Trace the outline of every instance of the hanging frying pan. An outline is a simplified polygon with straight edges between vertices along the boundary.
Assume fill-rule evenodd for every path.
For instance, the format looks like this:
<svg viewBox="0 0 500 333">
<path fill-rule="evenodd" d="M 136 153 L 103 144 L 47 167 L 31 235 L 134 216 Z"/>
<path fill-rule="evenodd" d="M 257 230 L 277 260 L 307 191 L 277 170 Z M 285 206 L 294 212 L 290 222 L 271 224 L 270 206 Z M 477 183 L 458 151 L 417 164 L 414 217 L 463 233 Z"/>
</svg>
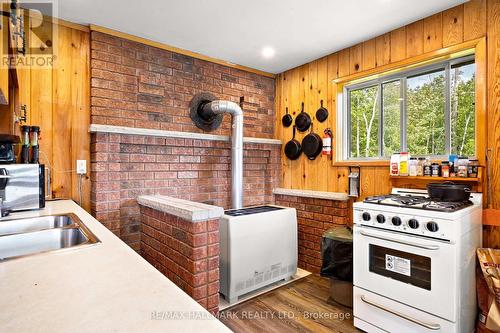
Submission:
<svg viewBox="0 0 500 333">
<path fill-rule="evenodd" d="M 288 111 L 288 107 L 286 107 L 286 113 L 282 118 L 282 123 L 284 127 L 288 127 L 292 124 L 293 120 L 292 116 L 290 115 Z"/>
<path fill-rule="evenodd" d="M 301 132 L 304 132 L 308 130 L 311 124 L 311 119 L 309 115 L 305 112 L 304 111 L 304 103 L 302 102 L 301 108 L 301 112 L 295 119 L 295 125 L 297 129 Z"/>
<path fill-rule="evenodd" d="M 321 100 L 320 103 L 321 106 L 320 107 L 316 112 L 316 119 L 320 122 L 322 123 L 323 122 L 328 118 L 328 110 L 324 107 L 323 106 L 323 100 Z"/>
<path fill-rule="evenodd" d="M 302 148 L 304 153 L 308 158 L 309 160 L 313 160 L 321 153 L 323 146 L 322 138 L 317 134 L 313 132 L 312 127 L 311 125 L 311 129 L 310 133 L 305 136 L 302 141 Z"/>
<path fill-rule="evenodd" d="M 294 127 L 293 125 L 293 138 L 285 144 L 285 155 L 291 160 L 296 160 L 300 155 L 302 151 L 301 145 L 299 141 L 295 139 L 296 129 L 295 125 Z"/>
</svg>

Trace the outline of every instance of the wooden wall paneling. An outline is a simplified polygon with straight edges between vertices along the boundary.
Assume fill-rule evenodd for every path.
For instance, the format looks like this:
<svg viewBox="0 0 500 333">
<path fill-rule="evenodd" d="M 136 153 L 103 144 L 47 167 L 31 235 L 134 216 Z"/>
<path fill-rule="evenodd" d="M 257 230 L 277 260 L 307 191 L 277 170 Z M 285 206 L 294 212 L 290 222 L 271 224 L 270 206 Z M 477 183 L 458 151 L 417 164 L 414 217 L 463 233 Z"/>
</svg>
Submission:
<svg viewBox="0 0 500 333">
<path fill-rule="evenodd" d="M 411 57 L 419 55 L 424 52 L 424 39 L 423 20 L 419 20 L 411 24 L 406 27 L 406 57 Z"/>
<path fill-rule="evenodd" d="M 23 89 L 24 84 L 29 84 L 31 92 L 30 98 L 31 112 L 31 125 L 35 125 L 40 126 L 41 130 L 40 141 L 40 162 L 45 164 L 53 170 L 53 149 L 52 145 L 53 139 L 52 127 L 53 119 L 53 95 L 52 91 L 53 77 L 53 72 L 51 67 L 49 68 L 39 68 L 30 70 L 30 81 L 23 84 L 20 82 L 20 89 Z M 40 49 L 41 54 L 48 54 L 48 50 L 43 43 L 53 37 L 50 34 L 51 28 L 47 22 L 43 21 L 38 31 L 41 36 L 40 40 L 30 40 L 30 47 Z M 52 181 L 56 175 L 52 172 Z"/>
<path fill-rule="evenodd" d="M 498 156 L 500 149 L 500 56 L 500 2 L 495 0 L 488 0 L 487 5 L 487 11 L 488 15 L 487 20 L 488 24 L 487 29 L 488 70 L 488 120 L 488 148 L 491 149 L 490 168 L 492 172 L 490 176 L 490 185 L 493 196 L 491 199 L 491 208 L 500 209 L 500 156 Z"/>
<path fill-rule="evenodd" d="M 376 39 L 370 39 L 370 40 L 363 42 L 362 59 L 362 66 L 363 70 L 366 70 L 375 68 L 377 63 L 376 56 Z"/>
<path fill-rule="evenodd" d="M 472 40 L 478 38 L 482 37 L 486 35 L 486 18 L 487 14 L 486 9 L 486 0 L 472 0 L 465 3 L 464 6 L 464 41 Z"/>
<path fill-rule="evenodd" d="M 71 74 L 71 99 L 74 106 L 71 128 L 71 155 L 72 165 L 75 166 L 76 160 L 81 159 L 87 160 L 87 170 L 90 171 L 90 137 L 88 130 L 90 123 L 90 117 L 89 113 L 90 107 L 90 37 L 89 33 L 80 30 L 72 29 L 71 34 L 71 55 L 72 59 Z M 82 200 L 81 204 L 84 209 L 90 212 L 90 197 L 91 183 L 88 171 L 87 175 L 82 177 L 81 185 L 82 195 Z M 75 173 L 71 173 L 71 197 L 76 200 L 80 200 L 79 189 L 79 176 Z"/>
<path fill-rule="evenodd" d="M 386 34 L 376 37 L 376 67 L 381 66 L 389 64 L 391 61 L 391 35 L 390 33 L 386 33 Z"/>
<path fill-rule="evenodd" d="M 483 247 L 489 248 L 493 248 L 497 249 L 500 248 L 500 227 L 487 225 L 483 225 Z"/>
<path fill-rule="evenodd" d="M 388 194 L 391 192 L 392 186 L 390 177 L 389 172 L 389 168 L 385 167 L 376 167 L 374 172 L 375 180 L 376 185 L 372 193 L 369 193 L 369 195 L 379 195 Z"/>
<path fill-rule="evenodd" d="M 71 29 L 60 26 L 57 32 L 58 36 L 57 40 L 62 42 L 58 48 L 58 52 L 57 57 L 54 63 L 53 74 L 53 100 L 52 109 L 53 118 L 51 131 L 53 136 L 57 136 L 53 142 L 52 158 L 53 178 L 53 193 L 56 198 L 69 198 L 71 195 L 71 179 L 74 168 L 72 161 L 72 152 L 67 150 L 71 145 L 71 137 L 70 133 L 72 125 L 72 117 L 75 113 L 74 105 L 71 98 L 72 86 L 72 76 Z M 63 41 L 68 44 L 62 44 Z"/>
<path fill-rule="evenodd" d="M 304 136 L 313 131 L 318 134 L 319 124 L 315 118 L 315 112 L 319 106 L 318 93 L 318 60 L 309 63 L 308 70 L 306 90 L 306 112 L 310 115 L 312 122 L 310 130 L 305 133 Z M 309 160 L 304 154 L 302 157 L 304 168 L 303 174 L 304 188 L 307 189 L 314 189 L 319 187 L 318 179 L 318 157 L 314 160 Z"/>
<path fill-rule="evenodd" d="M 317 75 L 317 99 L 319 103 L 323 100 L 323 105 L 328 109 L 329 117 L 322 123 L 317 122 L 316 120 L 315 131 L 320 137 L 323 137 L 324 130 L 327 128 L 331 128 L 331 116 L 334 111 L 328 108 L 327 98 L 328 92 L 328 60 L 326 56 L 318 60 Z M 317 173 L 316 188 L 321 191 L 328 191 L 328 185 L 330 177 L 331 165 L 331 157 L 321 155 L 317 157 Z"/>
<path fill-rule="evenodd" d="M 376 168 L 374 167 L 363 167 L 361 172 L 360 179 L 360 200 L 364 199 L 364 198 L 373 194 L 378 183 L 376 179 L 376 175 L 375 172 Z"/>
<path fill-rule="evenodd" d="M 294 119 L 300 112 L 301 103 L 304 99 L 301 99 L 300 88 L 300 81 L 302 83 L 301 68 L 299 67 L 292 70 L 291 91 L 291 104 L 294 115 Z M 302 179 L 301 158 L 290 162 L 290 171 L 292 175 L 291 180 L 291 188 L 296 189 L 301 189 L 302 183 Z M 296 139 L 300 142 L 302 141 L 301 133 L 297 131 L 296 135 Z"/>
<path fill-rule="evenodd" d="M 304 108 L 305 112 L 309 114 L 312 118 L 309 106 L 309 101 L 310 97 L 309 90 L 309 70 L 310 62 L 299 67 L 299 108 L 303 101 L 304 103 Z M 299 172 L 300 178 L 297 183 L 300 184 L 300 188 L 305 189 L 305 177 L 306 179 L 305 168 L 306 158 L 303 153 L 299 159 Z M 302 142 L 303 138 L 307 135 L 309 131 L 304 132 L 298 132 L 298 138 L 299 142 Z"/>
<path fill-rule="evenodd" d="M 488 64 L 488 110 L 500 110 L 500 73 L 495 73 L 500 66 L 500 61 L 495 61 L 500 57 L 500 19 L 500 4 L 495 0 L 473 0 L 462 6 L 456 7 L 443 13 L 439 13 L 365 42 L 340 51 L 326 57 L 326 95 L 328 108 L 330 112 L 329 123 L 334 131 L 334 150 L 336 146 L 336 108 L 337 84 L 331 80 L 344 78 L 357 70 L 354 66 L 361 58 L 360 69 L 371 75 L 374 67 L 383 66 L 413 57 L 441 49 L 445 46 L 443 42 L 443 33 L 446 33 L 446 45 L 456 43 L 462 40 L 473 40 L 484 35 L 484 22 L 488 22 L 488 58 L 496 60 Z M 387 167 L 375 166 L 362 166 L 361 171 L 363 196 L 387 193 L 391 190 L 392 183 L 389 178 Z M 323 80 L 322 59 L 318 59 L 307 71 L 308 75 L 315 72 L 317 76 L 317 91 L 310 92 L 311 98 L 301 94 L 306 91 L 300 81 L 305 65 L 291 71 L 297 78 L 290 84 L 296 112 L 300 112 L 300 102 L 304 99 L 308 99 L 308 105 L 314 101 L 314 94 L 318 94 L 317 103 L 321 98 L 321 87 Z M 297 188 L 315 186 L 311 189 L 321 190 L 325 188 L 321 182 L 304 181 L 303 176 L 315 173 L 318 179 L 323 178 L 323 158 L 318 158 L 311 164 L 307 164 L 307 171 L 295 163 L 290 166 L 290 187 Z M 327 168 L 328 179 L 326 190 L 336 192 L 348 192 L 348 167 L 334 164 Z M 489 135 L 489 143 L 492 148 L 500 151 L 500 115 L 491 112 L 488 116 L 490 131 L 477 131 L 482 135 Z M 494 170 L 493 193 L 500 193 L 500 176 L 495 178 L 496 170 L 500 170 L 500 159 L 493 158 Z M 486 103 L 485 92 L 477 91 L 476 104 L 479 111 L 477 117 L 480 124 L 480 117 L 486 117 L 486 113 L 480 114 L 479 105 Z M 486 79 L 485 68 L 481 69 L 479 63 L 484 62 L 478 58 L 476 69 L 479 80 Z M 500 206 L 500 198 L 494 198 L 494 206 Z M 450 23 L 450 18 L 457 16 L 457 22 Z M 368 179 L 372 179 L 371 183 L 378 185 L 371 188 Z M 313 114 L 317 106 L 307 111 Z M 300 165 L 305 165 L 302 160 L 306 157 L 302 156 Z M 482 155 L 480 146 L 477 155 Z M 311 75 L 308 82 L 315 79 Z M 481 42 L 476 45 L 479 51 Z M 316 132 L 321 134 L 317 125 Z M 411 187 L 417 184 L 406 184 Z M 478 95 L 483 95 L 482 100 Z"/>
<path fill-rule="evenodd" d="M 282 182 L 281 186 L 286 188 L 290 188 L 292 183 L 291 182 L 292 175 L 291 168 L 291 161 L 285 156 L 284 151 L 284 147 L 288 141 L 292 139 L 293 131 L 293 124 L 288 128 L 282 128 L 282 132 L 285 135 L 280 138 L 283 140 L 283 144 L 281 152 L 282 156 Z M 288 71 L 283 74 L 282 89 L 284 98 L 282 106 L 281 115 L 283 115 L 287 106 L 289 110 L 289 113 L 293 115 L 294 110 L 291 101 L 291 87 L 292 75 L 291 71 Z M 280 126 L 281 124 L 281 118 L 280 121 Z"/>
<path fill-rule="evenodd" d="M 476 156 L 478 157 L 480 165 L 486 165 L 486 150 L 488 146 L 488 129 L 479 128 L 478 124 L 489 124 L 487 113 L 488 108 L 487 101 L 488 88 L 487 75 L 488 71 L 487 58 L 487 51 L 486 38 L 482 38 L 480 42 L 476 46 L 475 54 L 476 76 L 475 75 L 476 81 L 475 106 L 476 112 Z M 487 194 L 487 181 L 482 181 L 482 192 Z M 486 203 L 486 198 L 482 201 Z"/>
<path fill-rule="evenodd" d="M 337 167 L 337 191 L 340 192 L 348 193 L 348 182 L 349 168 L 347 167 Z M 363 173 L 363 170 L 360 172 Z"/>
<path fill-rule="evenodd" d="M 443 32 L 443 47 L 447 47 L 453 45 L 463 42 L 464 30 L 464 6 L 460 5 L 447 10 L 443 12 L 443 20 L 442 24 Z"/>
<path fill-rule="evenodd" d="M 348 48 L 342 50 L 338 52 L 338 77 L 342 77 L 346 76 L 350 74 L 350 49 Z"/>
<path fill-rule="evenodd" d="M 401 28 L 391 31 L 391 41 L 390 45 L 391 55 L 391 63 L 396 62 L 402 60 L 406 58 L 406 27 L 401 27 Z"/>
<path fill-rule="evenodd" d="M 338 78 L 338 53 L 335 53 L 328 56 L 327 61 L 327 89 L 328 87 L 327 95 L 329 115 L 328 121 L 332 129 L 333 134 L 332 143 L 332 152 L 333 158 L 335 158 L 336 150 L 336 115 L 337 111 L 336 102 L 336 84 L 332 83 L 334 79 Z M 328 167 L 329 174 L 327 182 L 327 187 L 328 191 L 336 192 L 338 189 L 337 172 L 336 168 L 332 167 L 333 168 Z"/>
<path fill-rule="evenodd" d="M 76 159 L 87 159 L 88 174 L 90 174 L 90 136 L 88 129 L 90 118 L 90 80 L 89 69 L 90 37 L 88 32 L 80 29 L 74 29 L 65 25 L 52 27 L 57 37 L 52 40 L 49 34 L 51 21 L 44 21 L 42 27 L 42 38 L 34 40 L 29 40 L 31 35 L 27 34 L 27 45 L 33 48 L 40 48 L 42 52 L 48 52 L 44 44 L 48 39 L 53 42 L 56 57 L 53 66 L 40 68 L 35 66 L 22 68 L 18 68 L 19 92 L 19 104 L 27 106 L 28 114 L 28 124 L 41 126 L 40 155 L 41 162 L 51 169 L 51 177 L 53 196 L 59 198 L 71 198 L 79 202 L 78 180 L 75 170 Z M 82 207 L 90 211 L 90 178 L 86 177 L 82 183 Z"/>
<path fill-rule="evenodd" d="M 430 52 L 439 49 L 443 47 L 443 40 L 442 17 L 442 13 L 438 13 L 423 20 L 424 42 L 424 53 Z"/>
<path fill-rule="evenodd" d="M 349 74 L 353 74 L 365 70 L 362 68 L 363 54 L 363 44 L 360 43 L 350 48 L 349 53 L 349 60 L 350 64 L 349 65 Z"/>
</svg>

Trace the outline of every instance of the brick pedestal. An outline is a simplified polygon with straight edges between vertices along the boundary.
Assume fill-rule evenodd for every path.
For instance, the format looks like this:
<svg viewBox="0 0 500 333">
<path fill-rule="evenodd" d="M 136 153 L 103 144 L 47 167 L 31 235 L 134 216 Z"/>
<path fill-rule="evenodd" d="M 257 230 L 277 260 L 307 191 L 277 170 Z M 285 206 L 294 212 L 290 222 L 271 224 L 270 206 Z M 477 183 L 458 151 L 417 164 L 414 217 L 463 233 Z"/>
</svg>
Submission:
<svg viewBox="0 0 500 333">
<path fill-rule="evenodd" d="M 177 217 L 148 207 L 140 206 L 142 223 L 141 228 L 141 252 L 144 258 L 168 278 L 209 311 L 217 314 L 219 303 L 219 219 L 196 222 L 187 221 Z"/>
<path fill-rule="evenodd" d="M 302 197 L 287 195 L 275 195 L 275 203 L 278 205 L 296 208 L 298 221 L 298 267 L 314 273 L 319 273 L 321 268 L 321 240 L 323 232 L 332 227 L 351 224 L 351 203 L 348 201 L 340 201 Z"/>
</svg>

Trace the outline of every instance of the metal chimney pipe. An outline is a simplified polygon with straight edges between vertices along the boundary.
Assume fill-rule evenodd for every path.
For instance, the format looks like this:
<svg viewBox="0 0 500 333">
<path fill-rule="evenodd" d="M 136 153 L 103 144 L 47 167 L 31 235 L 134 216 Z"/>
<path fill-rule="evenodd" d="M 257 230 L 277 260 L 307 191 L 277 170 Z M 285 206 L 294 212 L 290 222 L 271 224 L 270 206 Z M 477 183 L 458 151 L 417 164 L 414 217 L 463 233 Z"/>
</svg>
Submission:
<svg viewBox="0 0 500 333">
<path fill-rule="evenodd" d="M 198 110 L 200 117 L 208 119 L 220 114 L 230 114 L 232 117 L 232 123 L 231 148 L 232 152 L 231 157 L 231 172 L 232 176 L 231 181 L 231 185 L 232 209 L 239 209 L 243 207 L 243 112 L 240 106 L 236 103 L 230 101 L 216 100 L 205 104 Z"/>
</svg>

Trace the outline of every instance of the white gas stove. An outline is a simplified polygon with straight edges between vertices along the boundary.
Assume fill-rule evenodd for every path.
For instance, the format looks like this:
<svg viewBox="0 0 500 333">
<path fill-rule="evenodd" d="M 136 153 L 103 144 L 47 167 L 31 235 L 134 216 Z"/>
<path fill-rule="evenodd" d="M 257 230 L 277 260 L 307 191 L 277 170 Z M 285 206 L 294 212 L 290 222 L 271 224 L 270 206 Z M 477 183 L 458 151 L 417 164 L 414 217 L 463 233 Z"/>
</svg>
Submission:
<svg viewBox="0 0 500 333">
<path fill-rule="evenodd" d="M 473 332 L 476 315 L 475 272 L 475 252 L 482 242 L 482 195 L 477 193 L 471 195 L 470 201 L 461 203 L 437 202 L 428 199 L 426 190 L 393 189 L 392 195 L 371 197 L 354 204 L 354 325 L 368 332 Z"/>
</svg>

